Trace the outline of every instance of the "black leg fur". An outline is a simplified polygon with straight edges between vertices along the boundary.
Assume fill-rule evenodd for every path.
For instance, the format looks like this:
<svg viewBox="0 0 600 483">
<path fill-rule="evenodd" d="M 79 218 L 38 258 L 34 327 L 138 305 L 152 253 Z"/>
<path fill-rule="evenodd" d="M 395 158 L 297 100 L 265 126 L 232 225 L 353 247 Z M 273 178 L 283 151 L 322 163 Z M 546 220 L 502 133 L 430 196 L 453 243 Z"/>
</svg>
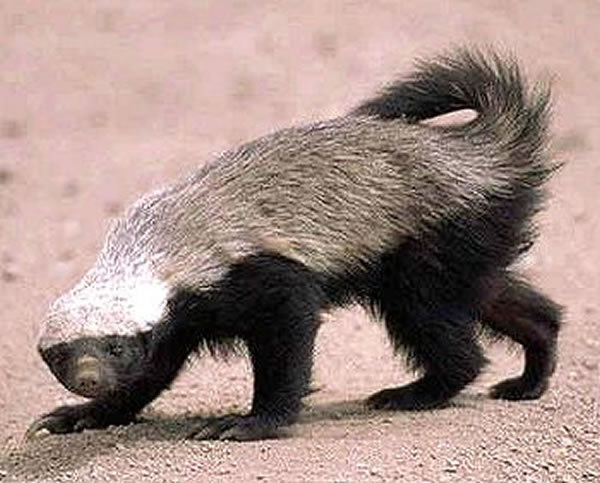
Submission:
<svg viewBox="0 0 600 483">
<path fill-rule="evenodd" d="M 431 252 L 431 246 L 419 240 L 406 241 L 398 250 L 383 257 L 365 278 L 366 283 L 353 285 L 359 289 L 359 299 L 370 306 L 375 313 L 383 317 L 388 334 L 396 350 L 406 352 L 409 362 L 423 374 L 421 378 L 406 386 L 383 390 L 370 397 L 367 402 L 369 406 L 380 409 L 393 409 L 416 410 L 442 406 L 468 384 L 476 378 L 485 362 L 476 335 L 476 316 L 486 265 L 485 260 L 478 266 L 476 257 L 463 257 L 462 244 L 450 239 L 448 252 Z M 461 259 L 474 260 L 474 264 L 461 263 Z"/>
<path fill-rule="evenodd" d="M 396 348 L 405 348 L 411 361 L 415 367 L 423 371 L 421 378 L 405 386 L 383 390 L 371 396 L 367 401 L 368 406 L 378 409 L 418 410 L 440 407 L 476 378 L 485 362 L 475 336 L 473 315 L 469 310 L 448 306 L 441 306 L 431 311 L 425 310 L 417 311 L 395 294 L 385 294 L 381 301 L 380 311 L 384 318 L 388 333 Z"/>
<path fill-rule="evenodd" d="M 525 366 L 522 376 L 505 380 L 491 388 L 491 397 L 514 400 L 539 398 L 547 388 L 548 380 L 555 368 L 555 359 L 556 341 L 560 323 L 561 311 L 559 306 L 528 283 L 507 275 L 499 284 L 495 297 L 484 305 L 481 317 L 481 321 L 484 326 L 501 335 L 509 337 L 523 346 L 525 351 Z"/>
<path fill-rule="evenodd" d="M 316 277 L 312 273 L 295 262 L 276 256 L 263 255 L 250 258 L 232 270 L 227 280 L 219 290 L 218 306 L 224 308 L 218 315 L 218 327 L 228 327 L 248 344 L 254 374 L 254 393 L 251 412 L 245 416 L 229 416 L 215 419 L 192 430 L 191 436 L 200 439 L 220 439 L 251 440 L 277 436 L 281 427 L 294 422 L 300 409 L 302 396 L 306 394 L 309 386 L 314 342 L 318 325 L 318 313 L 324 302 L 324 296 Z"/>
</svg>

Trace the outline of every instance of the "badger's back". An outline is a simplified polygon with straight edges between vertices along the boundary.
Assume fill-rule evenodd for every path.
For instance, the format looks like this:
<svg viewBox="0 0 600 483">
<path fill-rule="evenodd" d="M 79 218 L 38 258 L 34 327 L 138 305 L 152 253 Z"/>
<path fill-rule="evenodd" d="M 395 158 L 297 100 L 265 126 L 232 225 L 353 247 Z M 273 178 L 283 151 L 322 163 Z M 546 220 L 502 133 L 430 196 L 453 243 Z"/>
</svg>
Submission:
<svg viewBox="0 0 600 483">
<path fill-rule="evenodd" d="M 253 141 L 225 154 L 189 178 L 140 200 L 112 232 L 100 260 L 104 266 L 149 265 L 164 280 L 196 286 L 213 282 L 233 263 L 248 254 L 265 251 L 283 254 L 321 272 L 339 273 L 360 265 L 410 239 L 425 237 L 452 224 L 460 231 L 462 220 L 483 219 L 487 239 L 474 249 L 488 250 L 500 265 L 511 263 L 531 238 L 530 219 L 540 203 L 542 183 L 553 168 L 544 157 L 547 102 L 547 91 L 527 88 L 515 63 L 464 51 L 454 57 L 423 64 L 412 76 L 389 87 L 378 97 L 366 102 L 347 116 L 305 127 L 288 129 Z M 461 126 L 435 127 L 417 124 L 422 119 L 464 108 L 475 109 L 479 117 Z"/>
</svg>

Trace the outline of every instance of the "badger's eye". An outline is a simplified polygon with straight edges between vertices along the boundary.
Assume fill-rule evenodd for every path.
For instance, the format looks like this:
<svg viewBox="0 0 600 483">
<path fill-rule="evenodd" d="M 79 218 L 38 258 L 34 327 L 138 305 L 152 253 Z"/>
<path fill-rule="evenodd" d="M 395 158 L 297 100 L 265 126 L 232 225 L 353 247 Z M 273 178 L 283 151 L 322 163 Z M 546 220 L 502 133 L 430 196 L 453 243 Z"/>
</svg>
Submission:
<svg viewBox="0 0 600 483">
<path fill-rule="evenodd" d="M 112 341 L 107 344 L 106 350 L 108 354 L 114 357 L 120 357 L 123 353 L 123 349 L 124 351 L 122 344 L 117 341 Z"/>
</svg>

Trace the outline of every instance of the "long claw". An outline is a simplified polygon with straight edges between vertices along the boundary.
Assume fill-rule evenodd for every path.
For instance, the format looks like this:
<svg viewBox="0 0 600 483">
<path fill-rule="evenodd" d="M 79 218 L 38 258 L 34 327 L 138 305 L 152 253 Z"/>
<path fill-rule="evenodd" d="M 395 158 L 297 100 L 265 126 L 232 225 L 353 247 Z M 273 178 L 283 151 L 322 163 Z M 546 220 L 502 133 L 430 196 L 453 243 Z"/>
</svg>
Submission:
<svg viewBox="0 0 600 483">
<path fill-rule="evenodd" d="M 59 415 L 49 414 L 41 417 L 32 423 L 27 430 L 25 436 L 29 440 L 37 439 L 52 434 L 67 433 L 73 431 L 74 429 L 70 421 L 66 418 Z"/>
</svg>

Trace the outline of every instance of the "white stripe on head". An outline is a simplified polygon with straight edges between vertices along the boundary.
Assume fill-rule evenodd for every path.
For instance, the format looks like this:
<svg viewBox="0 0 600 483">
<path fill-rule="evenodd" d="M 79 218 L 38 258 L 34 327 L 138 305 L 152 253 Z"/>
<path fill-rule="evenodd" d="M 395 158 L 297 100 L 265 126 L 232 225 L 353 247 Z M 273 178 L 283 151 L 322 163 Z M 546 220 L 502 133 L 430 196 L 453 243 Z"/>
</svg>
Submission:
<svg viewBox="0 0 600 483">
<path fill-rule="evenodd" d="M 100 277 L 91 270 L 77 286 L 59 298 L 51 305 L 46 323 L 40 338 L 40 347 L 45 348 L 61 342 L 68 342 L 83 337 L 99 337 L 111 335 L 131 336 L 151 329 L 165 317 L 170 288 L 167 283 L 147 273 L 125 274 L 112 277 Z"/>
</svg>

